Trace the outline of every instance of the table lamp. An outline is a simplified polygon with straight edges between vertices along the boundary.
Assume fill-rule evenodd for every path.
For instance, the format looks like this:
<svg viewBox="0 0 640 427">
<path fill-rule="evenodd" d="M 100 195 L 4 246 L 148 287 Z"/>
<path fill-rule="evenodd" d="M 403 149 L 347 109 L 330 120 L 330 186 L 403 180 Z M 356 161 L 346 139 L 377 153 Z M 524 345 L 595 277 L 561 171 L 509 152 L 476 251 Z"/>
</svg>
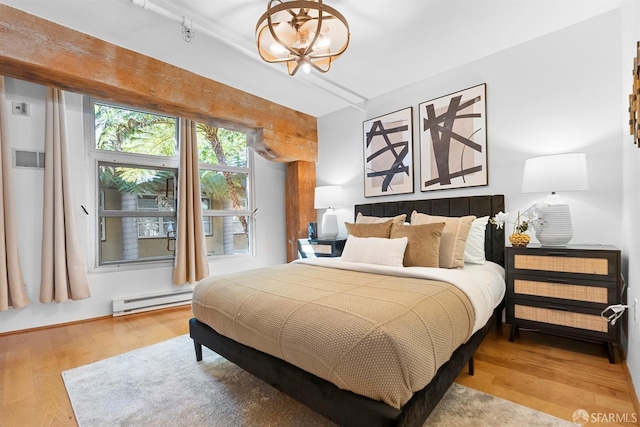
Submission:
<svg viewBox="0 0 640 427">
<path fill-rule="evenodd" d="M 342 206 L 343 204 L 342 186 L 322 186 L 315 188 L 314 208 L 317 209 L 327 209 L 326 210 L 322 217 L 322 221 L 319 235 L 321 238 L 330 239 L 336 239 L 338 232 L 338 226 L 337 217 L 332 208 Z"/>
<path fill-rule="evenodd" d="M 555 192 L 589 190 L 587 171 L 586 156 L 583 152 L 543 156 L 527 159 L 524 168 L 522 188 L 522 193 L 551 192 L 544 201 L 537 205 L 538 211 L 543 223 L 535 225 L 536 237 L 543 246 L 564 246 L 573 238 L 573 232 L 569 205 Z"/>
</svg>

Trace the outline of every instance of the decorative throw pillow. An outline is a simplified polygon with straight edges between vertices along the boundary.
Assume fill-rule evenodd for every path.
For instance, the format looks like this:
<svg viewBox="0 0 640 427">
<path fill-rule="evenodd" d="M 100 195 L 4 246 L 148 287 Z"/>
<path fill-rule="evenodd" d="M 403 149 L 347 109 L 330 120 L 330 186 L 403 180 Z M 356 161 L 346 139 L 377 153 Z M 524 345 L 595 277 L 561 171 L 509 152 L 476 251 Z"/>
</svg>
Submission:
<svg viewBox="0 0 640 427">
<path fill-rule="evenodd" d="M 441 222 L 445 223 L 441 238 L 440 250 L 439 257 L 440 261 L 439 263 L 441 268 L 460 268 L 464 267 L 464 255 L 465 243 L 469 233 L 472 222 L 477 218 L 474 216 L 454 217 L 433 216 L 413 211 L 411 217 L 411 225 L 417 225 Z"/>
<path fill-rule="evenodd" d="M 413 266 L 430 267 L 439 267 L 439 256 L 441 236 L 445 222 L 418 225 L 403 225 L 393 224 L 391 230 L 390 239 L 408 237 L 408 243 L 405 251 L 403 263 L 405 267 Z"/>
<path fill-rule="evenodd" d="M 407 214 L 402 214 L 392 217 L 385 217 L 365 216 L 358 212 L 355 223 L 360 224 L 367 224 L 385 222 L 391 218 L 394 224 L 403 224 L 406 219 Z"/>
<path fill-rule="evenodd" d="M 373 237 L 363 238 L 348 235 L 342 254 L 340 261 L 372 264 L 399 267 L 403 266 L 404 255 L 408 240 L 406 237 L 395 239 Z"/>
<path fill-rule="evenodd" d="M 389 219 L 383 222 L 375 223 L 366 224 L 368 223 L 359 224 L 355 223 L 349 223 L 345 222 L 345 224 L 348 234 L 357 237 L 370 237 L 389 238 L 392 224 L 393 220 Z"/>
<path fill-rule="evenodd" d="M 486 260 L 485 253 L 485 238 L 487 223 L 488 225 L 489 215 L 475 219 L 472 223 L 469 234 L 465 243 L 464 260 L 465 263 L 480 264 L 484 264 Z"/>
</svg>

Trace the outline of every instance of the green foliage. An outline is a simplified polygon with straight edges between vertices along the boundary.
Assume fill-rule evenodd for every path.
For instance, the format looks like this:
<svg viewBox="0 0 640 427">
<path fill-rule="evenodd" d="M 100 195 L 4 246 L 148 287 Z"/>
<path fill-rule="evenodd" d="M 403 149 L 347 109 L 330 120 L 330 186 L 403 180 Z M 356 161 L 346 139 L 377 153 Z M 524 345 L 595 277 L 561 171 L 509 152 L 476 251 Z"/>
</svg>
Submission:
<svg viewBox="0 0 640 427">
<path fill-rule="evenodd" d="M 96 148 L 103 150 L 120 152 L 172 157 L 176 155 L 176 118 L 157 115 L 99 104 L 95 104 L 95 134 Z"/>
<path fill-rule="evenodd" d="M 229 186 L 229 180 L 232 184 L 232 187 L 238 197 L 245 199 L 246 195 L 247 174 L 235 173 L 229 174 L 229 179 L 221 172 L 206 170 L 201 170 L 200 181 L 203 194 L 215 201 L 223 202 L 231 198 Z"/>
<path fill-rule="evenodd" d="M 204 124 L 197 124 L 198 142 L 198 146 L 199 162 L 214 165 L 223 165 L 239 167 L 247 167 L 247 141 L 246 134 L 222 128 L 209 126 Z M 215 144 L 219 143 L 224 154 L 224 160 L 222 163 L 215 152 Z"/>
<path fill-rule="evenodd" d="M 175 118 L 105 105 L 95 103 L 95 134 L 96 148 L 102 150 L 145 155 L 172 157 L 177 155 L 176 142 L 177 122 Z M 206 164 L 239 167 L 247 167 L 247 134 L 200 123 L 197 124 L 199 161 Z M 115 188 L 121 192 L 141 194 L 156 194 L 165 192 L 167 179 L 175 178 L 173 171 L 140 167 L 126 167 L 111 165 L 102 165 L 99 174 L 101 188 Z M 231 200 L 235 209 L 240 208 L 239 198 L 246 199 L 247 174 L 203 170 L 201 174 L 201 190 L 207 197 L 220 202 Z"/>
<path fill-rule="evenodd" d="M 167 180 L 175 180 L 175 172 L 168 170 L 160 170 L 154 169 L 116 166 L 102 164 L 99 169 L 99 180 L 101 189 L 115 188 L 122 193 L 149 194 L 155 195 L 156 194 L 165 193 L 167 186 Z"/>
</svg>

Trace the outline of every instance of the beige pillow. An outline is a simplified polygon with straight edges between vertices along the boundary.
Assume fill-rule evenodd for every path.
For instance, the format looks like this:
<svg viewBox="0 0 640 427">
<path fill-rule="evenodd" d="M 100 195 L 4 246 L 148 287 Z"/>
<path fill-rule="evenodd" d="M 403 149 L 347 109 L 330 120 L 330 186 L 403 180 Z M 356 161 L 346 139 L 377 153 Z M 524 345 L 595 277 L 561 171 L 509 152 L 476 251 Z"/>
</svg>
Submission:
<svg viewBox="0 0 640 427">
<path fill-rule="evenodd" d="M 372 264 L 399 267 L 403 267 L 403 260 L 408 239 L 406 237 L 395 239 L 371 237 L 365 238 L 360 238 L 349 234 L 342 253 L 341 261 Z"/>
<path fill-rule="evenodd" d="M 405 267 L 413 266 L 428 267 L 439 267 L 439 257 L 441 237 L 445 222 L 440 222 L 420 225 L 403 225 L 393 224 L 391 230 L 390 238 L 393 239 L 403 237 L 408 237 L 408 242 L 403 263 Z"/>
<path fill-rule="evenodd" d="M 454 217 L 433 216 L 413 211 L 411 217 L 411 225 L 417 225 L 441 222 L 445 223 L 441 238 L 440 251 L 439 256 L 441 268 L 460 268 L 464 267 L 464 259 L 465 243 L 469 233 L 472 223 L 477 218 L 474 216 Z"/>
<path fill-rule="evenodd" d="M 359 224 L 361 223 L 363 224 L 368 223 L 366 224 L 385 222 L 391 218 L 394 224 L 404 224 L 407 215 L 405 214 L 398 215 L 394 217 L 385 217 L 365 216 L 358 212 L 355 223 Z"/>
<path fill-rule="evenodd" d="M 370 237 L 389 238 L 393 219 L 389 219 L 386 221 L 377 223 L 373 223 L 367 224 L 368 223 L 359 224 L 349 223 L 345 222 L 345 224 L 348 234 L 357 237 Z"/>
</svg>

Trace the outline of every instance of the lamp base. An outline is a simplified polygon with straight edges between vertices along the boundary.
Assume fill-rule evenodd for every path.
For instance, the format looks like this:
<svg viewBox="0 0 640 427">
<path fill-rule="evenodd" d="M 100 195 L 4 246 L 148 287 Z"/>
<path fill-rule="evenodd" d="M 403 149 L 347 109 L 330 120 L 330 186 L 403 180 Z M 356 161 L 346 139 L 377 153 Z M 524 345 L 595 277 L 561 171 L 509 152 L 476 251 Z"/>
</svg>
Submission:
<svg viewBox="0 0 640 427">
<path fill-rule="evenodd" d="M 536 226 L 536 237 L 543 246 L 565 246 L 572 239 L 573 233 L 569 205 L 558 196 L 552 193 L 545 201 L 539 205 L 540 216 L 544 222 L 540 225 Z"/>
<path fill-rule="evenodd" d="M 329 239 L 336 239 L 339 231 L 338 228 L 337 216 L 330 207 L 328 208 L 322 217 L 322 225 L 320 235 L 322 238 Z"/>
</svg>

